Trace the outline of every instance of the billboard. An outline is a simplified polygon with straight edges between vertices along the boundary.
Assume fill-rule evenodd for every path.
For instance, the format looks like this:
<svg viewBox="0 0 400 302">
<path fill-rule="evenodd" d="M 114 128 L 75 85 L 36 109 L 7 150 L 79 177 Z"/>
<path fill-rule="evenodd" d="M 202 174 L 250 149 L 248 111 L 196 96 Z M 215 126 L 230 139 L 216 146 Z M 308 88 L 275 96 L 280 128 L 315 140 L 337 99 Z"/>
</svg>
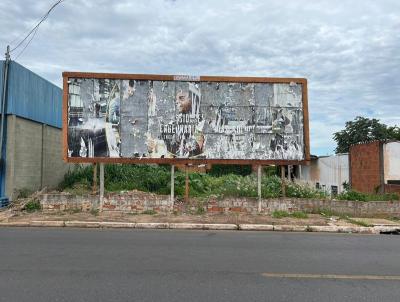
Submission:
<svg viewBox="0 0 400 302">
<path fill-rule="evenodd" d="M 64 158 L 70 162 L 185 163 L 189 162 L 232 163 L 271 163 L 282 164 L 298 163 L 309 159 L 308 117 L 307 98 L 307 83 L 306 79 L 284 78 L 226 77 L 111 74 L 64 72 L 63 128 L 64 134 Z"/>
</svg>

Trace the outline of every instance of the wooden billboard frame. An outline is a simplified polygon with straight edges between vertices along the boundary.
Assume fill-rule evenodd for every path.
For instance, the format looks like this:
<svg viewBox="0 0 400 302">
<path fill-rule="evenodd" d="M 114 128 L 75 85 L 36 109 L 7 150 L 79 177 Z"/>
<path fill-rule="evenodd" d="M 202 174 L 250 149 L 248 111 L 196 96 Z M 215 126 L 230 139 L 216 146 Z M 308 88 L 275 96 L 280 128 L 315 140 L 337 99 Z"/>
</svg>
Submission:
<svg viewBox="0 0 400 302">
<path fill-rule="evenodd" d="M 307 165 L 310 160 L 309 121 L 308 100 L 307 79 L 303 78 L 247 77 L 219 76 L 203 76 L 167 75 L 141 74 L 94 73 L 90 72 L 63 72 L 63 91 L 62 114 L 63 148 L 63 160 L 70 163 L 119 163 L 142 164 L 161 164 L 181 165 L 194 164 L 192 165 L 206 164 L 260 165 Z M 127 80 L 143 80 L 166 81 L 185 81 L 208 82 L 224 82 L 247 83 L 294 83 L 302 85 L 303 125 L 305 160 L 278 160 L 272 159 L 268 160 L 246 159 L 201 159 L 179 158 L 135 158 L 85 157 L 68 157 L 68 82 L 70 78 L 106 79 Z"/>
</svg>

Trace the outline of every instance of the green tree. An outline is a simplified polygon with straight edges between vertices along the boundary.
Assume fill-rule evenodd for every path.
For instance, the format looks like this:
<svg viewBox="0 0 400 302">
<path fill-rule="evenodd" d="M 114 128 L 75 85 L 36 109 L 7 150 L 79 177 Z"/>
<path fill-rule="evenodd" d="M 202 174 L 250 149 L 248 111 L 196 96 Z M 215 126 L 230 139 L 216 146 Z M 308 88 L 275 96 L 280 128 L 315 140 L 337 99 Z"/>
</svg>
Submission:
<svg viewBox="0 0 400 302">
<path fill-rule="evenodd" d="M 334 133 L 333 137 L 337 144 L 335 151 L 337 153 L 344 153 L 348 152 L 351 145 L 357 143 L 368 142 L 376 140 L 386 140 L 395 139 L 400 140 L 400 131 L 399 127 L 395 126 L 388 126 L 382 123 L 377 119 L 371 119 L 359 116 L 353 121 L 348 121 L 345 125 L 345 129 L 338 132 Z"/>
</svg>

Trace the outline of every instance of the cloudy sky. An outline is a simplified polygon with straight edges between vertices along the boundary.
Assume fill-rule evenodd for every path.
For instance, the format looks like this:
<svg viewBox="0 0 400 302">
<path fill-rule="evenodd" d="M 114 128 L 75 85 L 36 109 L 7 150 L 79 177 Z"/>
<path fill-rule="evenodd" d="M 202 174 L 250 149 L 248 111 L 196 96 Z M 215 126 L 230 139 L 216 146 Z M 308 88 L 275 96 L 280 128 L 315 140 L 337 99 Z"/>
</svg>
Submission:
<svg viewBox="0 0 400 302">
<path fill-rule="evenodd" d="M 22 46 L 12 53 L 13 59 L 61 87 L 61 71 L 87 71 L 129 73 L 141 73 L 291 77 L 306 77 L 309 82 L 309 98 L 311 141 L 311 153 L 319 155 L 331 154 L 336 146 L 331 134 L 343 128 L 345 122 L 358 116 L 375 117 L 390 125 L 400 125 L 400 0 L 287 0 L 283 1 L 265 0 L 252 1 L 218 0 L 201 1 L 189 0 L 113 0 L 66 0 L 53 11 L 24 52 L 17 58 Z M 0 46 L 2 53 L 7 44 L 16 45 L 56 0 L 0 0 Z"/>
</svg>

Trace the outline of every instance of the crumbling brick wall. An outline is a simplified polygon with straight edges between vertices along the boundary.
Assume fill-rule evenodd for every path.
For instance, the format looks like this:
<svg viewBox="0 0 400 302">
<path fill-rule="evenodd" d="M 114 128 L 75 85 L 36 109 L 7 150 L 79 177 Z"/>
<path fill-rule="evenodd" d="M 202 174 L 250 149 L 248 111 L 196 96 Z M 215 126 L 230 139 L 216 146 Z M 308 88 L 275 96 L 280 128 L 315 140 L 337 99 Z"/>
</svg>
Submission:
<svg viewBox="0 0 400 302">
<path fill-rule="evenodd" d="M 369 193 L 374 193 L 380 189 L 382 180 L 381 177 L 382 172 L 381 161 L 381 144 L 378 140 L 373 142 L 364 144 L 351 145 L 349 154 L 350 158 L 350 180 L 352 189 L 360 192 Z"/>
</svg>

